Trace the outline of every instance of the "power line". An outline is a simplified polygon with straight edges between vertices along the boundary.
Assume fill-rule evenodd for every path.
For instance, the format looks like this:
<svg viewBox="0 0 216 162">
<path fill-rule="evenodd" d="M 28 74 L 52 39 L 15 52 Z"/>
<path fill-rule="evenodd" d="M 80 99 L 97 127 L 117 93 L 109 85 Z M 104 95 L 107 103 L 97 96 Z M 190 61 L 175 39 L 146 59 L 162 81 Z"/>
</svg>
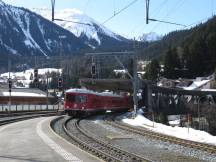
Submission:
<svg viewBox="0 0 216 162">
<path fill-rule="evenodd" d="M 59 19 L 55 19 L 53 20 L 59 21 L 70 22 L 78 24 L 86 25 L 90 26 L 94 26 L 92 24 L 79 22 L 74 21 L 70 20 Z"/>
<path fill-rule="evenodd" d="M 152 29 L 151 32 L 152 32 L 159 26 L 159 22 L 161 22 L 170 24 L 177 25 L 177 24 L 181 26 L 186 27 L 186 25 L 180 24 L 178 23 L 165 21 L 165 19 L 173 12 L 178 10 L 176 9 L 179 9 L 185 2 L 185 0 L 181 0 L 181 1 L 178 0 L 176 4 L 174 5 L 172 9 L 169 10 L 162 20 L 158 20 L 157 22 L 158 22 Z M 154 20 L 156 20 L 155 18 Z"/>
<path fill-rule="evenodd" d="M 148 18 L 150 19 L 148 20 L 155 21 L 164 23 L 176 25 L 180 26 L 187 27 L 186 25 L 176 23 L 167 21 L 160 20 Z"/>
<path fill-rule="evenodd" d="M 78 22 L 70 20 L 59 19 L 55 19 L 55 0 L 51 0 L 52 10 L 52 21 L 56 20 L 57 21 L 71 22 L 73 23 L 85 25 L 92 26 L 91 24 L 87 23 Z"/>
<path fill-rule="evenodd" d="M 151 15 L 153 15 L 154 18 L 159 12 L 160 14 L 160 12 L 168 1 L 169 0 L 165 0 L 157 6 L 158 7 L 154 9 L 153 12 L 150 12 L 150 9 L 149 11 Z M 134 27 L 133 28 L 130 32 L 130 33 L 139 32 L 142 30 L 145 24 L 142 22 L 139 23 L 139 24 Z"/>
<path fill-rule="evenodd" d="M 190 24 L 185 27 L 184 28 L 192 26 L 196 24 L 203 23 L 201 22 L 205 21 L 209 19 L 209 17 L 207 17 L 203 19 Z"/>
<path fill-rule="evenodd" d="M 112 16 L 105 20 L 102 24 L 104 24 L 111 20 L 113 18 L 118 15 L 125 10 L 131 6 L 139 0 L 133 0 L 132 2 L 127 5 L 117 12 Z"/>
<path fill-rule="evenodd" d="M 168 1 L 169 0 L 165 0 L 159 5 L 158 6 L 151 14 L 151 16 L 152 14 L 154 18 L 163 8 Z"/>
<path fill-rule="evenodd" d="M 116 13 L 116 9 L 115 0 L 113 0 L 113 6 L 114 16 Z"/>
</svg>

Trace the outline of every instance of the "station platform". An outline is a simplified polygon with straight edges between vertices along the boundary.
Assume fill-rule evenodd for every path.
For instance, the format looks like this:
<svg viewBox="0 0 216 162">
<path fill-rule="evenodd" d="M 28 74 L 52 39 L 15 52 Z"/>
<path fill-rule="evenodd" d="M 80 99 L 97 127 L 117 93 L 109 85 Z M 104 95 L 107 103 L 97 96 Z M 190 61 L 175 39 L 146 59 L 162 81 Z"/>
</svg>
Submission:
<svg viewBox="0 0 216 162">
<path fill-rule="evenodd" d="M 56 117 L 40 117 L 42 118 L 37 118 L 23 121 L 6 125 L 0 127 L 0 161 L 3 162 L 63 162 L 68 162 L 66 161 L 75 162 L 101 162 L 103 161 L 86 152 L 73 145 L 61 137 L 55 134 L 50 127 L 50 121 Z"/>
</svg>

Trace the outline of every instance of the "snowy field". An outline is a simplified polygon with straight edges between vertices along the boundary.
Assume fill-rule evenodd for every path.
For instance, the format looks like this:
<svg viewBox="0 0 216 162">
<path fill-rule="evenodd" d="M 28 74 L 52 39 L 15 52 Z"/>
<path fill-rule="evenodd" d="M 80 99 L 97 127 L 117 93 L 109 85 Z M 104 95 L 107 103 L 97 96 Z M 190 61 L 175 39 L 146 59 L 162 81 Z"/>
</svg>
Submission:
<svg viewBox="0 0 216 162">
<path fill-rule="evenodd" d="M 195 141 L 203 143 L 207 143 L 212 145 L 216 145 L 216 136 L 211 135 L 208 133 L 203 131 L 197 130 L 190 128 L 182 127 L 174 126 L 176 127 L 169 126 L 159 123 L 154 123 L 148 119 L 143 116 L 139 111 L 138 114 L 134 119 L 130 119 L 127 117 L 129 114 L 124 115 L 122 119 L 123 122 L 129 124 L 129 125 L 138 126 L 144 127 L 152 131 L 168 135 L 176 137 L 183 139 L 192 140 L 190 141 Z"/>
</svg>

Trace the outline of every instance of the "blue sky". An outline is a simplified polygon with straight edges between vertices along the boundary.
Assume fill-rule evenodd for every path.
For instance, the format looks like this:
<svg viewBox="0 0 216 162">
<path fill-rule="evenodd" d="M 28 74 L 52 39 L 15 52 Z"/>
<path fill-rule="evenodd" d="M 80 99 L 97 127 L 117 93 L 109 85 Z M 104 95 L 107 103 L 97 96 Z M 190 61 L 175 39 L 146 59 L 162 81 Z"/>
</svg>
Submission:
<svg viewBox="0 0 216 162">
<path fill-rule="evenodd" d="M 150 0 L 150 18 L 153 18 L 166 21 L 183 24 L 187 26 L 192 24 L 194 25 L 202 21 L 206 20 L 216 13 L 216 0 Z M 104 25 L 110 29 L 115 32 L 131 38 L 140 36 L 143 33 L 155 32 L 162 35 L 166 34 L 171 31 L 175 30 L 184 29 L 184 27 L 173 25 L 155 22 L 151 22 L 148 24 L 145 23 L 145 0 L 136 0 L 138 1 L 129 8 L 106 23 Z M 56 9 L 72 8 L 76 8 L 85 12 L 89 16 L 93 18 L 100 23 L 104 22 L 108 18 L 128 4 L 134 0 L 56 0 Z M 2 0 L 6 3 L 11 4 L 15 6 L 20 6 L 28 8 L 39 7 L 44 7 L 51 8 L 51 4 L 50 0 Z"/>
</svg>

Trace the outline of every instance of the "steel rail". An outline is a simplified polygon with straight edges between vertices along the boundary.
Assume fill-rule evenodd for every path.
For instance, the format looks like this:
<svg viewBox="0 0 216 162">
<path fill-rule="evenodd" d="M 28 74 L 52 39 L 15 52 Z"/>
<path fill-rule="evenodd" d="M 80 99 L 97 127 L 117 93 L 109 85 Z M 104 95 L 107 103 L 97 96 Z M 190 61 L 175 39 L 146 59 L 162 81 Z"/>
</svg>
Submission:
<svg viewBox="0 0 216 162">
<path fill-rule="evenodd" d="M 99 157 L 107 161 L 123 162 L 127 161 L 131 161 L 142 162 L 146 161 L 150 162 L 151 160 L 144 158 L 129 152 L 123 150 L 117 147 L 107 143 L 101 140 L 97 139 L 91 135 L 87 131 L 82 129 L 79 125 L 79 124 L 82 119 L 76 119 L 75 123 L 73 123 L 75 128 L 79 131 L 75 133 L 67 129 L 67 124 L 73 119 L 71 118 L 65 121 L 63 128 L 66 134 L 69 136 L 85 149 L 89 151 Z M 87 138 L 86 142 L 82 141 L 80 137 L 81 135 L 81 134 Z M 75 134 L 79 134 L 79 136 L 73 135 Z M 113 154 L 115 153 L 116 155 Z"/>
</svg>

